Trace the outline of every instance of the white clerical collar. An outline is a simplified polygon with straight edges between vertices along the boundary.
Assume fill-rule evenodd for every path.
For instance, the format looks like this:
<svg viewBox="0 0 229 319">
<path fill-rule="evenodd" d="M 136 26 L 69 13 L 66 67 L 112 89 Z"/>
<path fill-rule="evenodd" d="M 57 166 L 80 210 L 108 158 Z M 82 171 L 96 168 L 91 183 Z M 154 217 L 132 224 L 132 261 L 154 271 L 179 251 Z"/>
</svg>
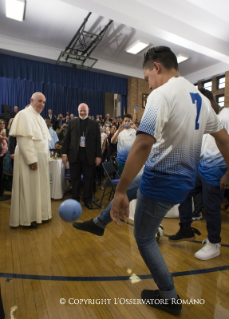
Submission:
<svg viewBox="0 0 229 319">
<path fill-rule="evenodd" d="M 39 115 L 41 114 L 35 111 L 37 110 L 34 109 L 32 105 L 30 105 L 27 109 L 37 115 Z"/>
<path fill-rule="evenodd" d="M 83 118 L 80 116 L 79 116 L 81 120 L 85 120 L 89 117 L 88 116 L 84 118 Z"/>
<path fill-rule="evenodd" d="M 35 111 L 35 110 L 31 104 L 30 105 L 27 109 L 37 115 L 39 115 L 39 113 Z"/>
</svg>

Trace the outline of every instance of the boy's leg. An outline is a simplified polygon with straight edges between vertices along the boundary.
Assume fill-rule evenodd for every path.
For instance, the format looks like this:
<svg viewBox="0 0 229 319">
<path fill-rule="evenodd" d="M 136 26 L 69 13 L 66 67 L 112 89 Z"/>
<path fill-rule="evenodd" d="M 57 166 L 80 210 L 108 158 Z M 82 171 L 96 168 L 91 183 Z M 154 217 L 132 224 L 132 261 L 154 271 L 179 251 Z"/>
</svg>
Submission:
<svg viewBox="0 0 229 319">
<path fill-rule="evenodd" d="M 139 250 L 144 260 L 152 275 L 155 282 L 163 293 L 164 298 L 168 298 L 169 299 L 178 297 L 177 296 L 172 276 L 170 273 L 156 241 L 156 233 L 161 222 L 166 214 L 175 204 L 169 203 L 159 203 L 147 198 L 139 191 L 138 192 L 137 203 L 134 224 L 134 233 L 136 241 L 138 245 Z"/>
<path fill-rule="evenodd" d="M 112 200 L 106 209 L 103 210 L 100 215 L 99 215 L 93 220 L 86 221 L 81 223 L 77 222 L 73 223 L 73 226 L 78 229 L 102 236 L 105 228 L 112 220 L 110 216 L 110 211 L 112 206 L 113 200 Z M 137 191 L 140 185 L 142 174 L 143 173 L 139 173 L 133 181 L 128 188 L 127 193 L 127 194 L 129 201 L 130 201 L 137 198 Z"/>
<path fill-rule="evenodd" d="M 170 273 L 163 257 L 156 241 L 156 237 L 155 236 L 159 226 L 164 217 L 174 204 L 172 203 L 157 202 L 144 196 L 140 191 L 138 191 L 137 204 L 135 216 L 135 227 L 134 231 L 136 240 L 140 253 L 151 273 L 153 278 L 159 289 L 153 290 L 146 289 L 141 292 L 141 297 L 146 303 L 153 307 L 170 313 L 176 315 L 180 314 L 182 310 L 182 306 L 180 298 L 177 294 L 174 285 L 173 279 L 171 273 Z"/>
<path fill-rule="evenodd" d="M 220 235 L 221 231 L 221 205 L 223 200 L 224 194 L 224 190 L 220 190 L 220 187 L 217 187 L 208 183 L 201 177 L 203 188 L 203 194 L 205 209 L 207 223 L 208 237 L 207 239 L 204 239 L 203 243 L 206 245 L 194 254 L 196 258 L 202 260 L 208 260 L 216 257 L 220 255 L 220 245 L 221 239 Z"/>
</svg>

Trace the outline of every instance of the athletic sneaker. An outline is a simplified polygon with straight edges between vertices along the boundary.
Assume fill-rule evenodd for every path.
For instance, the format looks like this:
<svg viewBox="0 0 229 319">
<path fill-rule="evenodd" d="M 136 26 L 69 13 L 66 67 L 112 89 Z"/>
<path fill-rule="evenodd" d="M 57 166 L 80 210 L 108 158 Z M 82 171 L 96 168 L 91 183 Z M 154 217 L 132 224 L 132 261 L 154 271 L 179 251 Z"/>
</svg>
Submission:
<svg viewBox="0 0 229 319">
<path fill-rule="evenodd" d="M 180 314 L 182 310 L 182 306 L 180 297 L 177 294 L 177 298 L 168 299 L 164 298 L 160 290 L 143 290 L 141 294 L 141 298 L 145 301 L 145 303 L 152 307 L 165 311 L 174 315 L 178 315 Z"/>
<path fill-rule="evenodd" d="M 105 230 L 102 228 L 96 225 L 93 221 L 93 219 L 91 219 L 91 220 L 80 223 L 79 222 L 75 222 L 73 223 L 73 227 L 75 227 L 77 229 L 84 231 L 89 232 L 96 235 L 101 236 L 103 236 Z"/>
<path fill-rule="evenodd" d="M 216 257 L 220 255 L 220 248 L 222 246 L 218 243 L 216 244 L 210 243 L 208 239 L 204 239 L 202 243 L 203 244 L 205 244 L 203 248 L 196 252 L 194 256 L 198 259 L 203 260 L 208 260 Z"/>
<path fill-rule="evenodd" d="M 196 228 L 190 227 L 182 227 L 184 226 L 180 223 L 179 222 L 180 227 L 179 231 L 174 235 L 172 235 L 168 237 L 170 241 L 178 242 L 181 241 L 191 241 L 195 240 L 195 234 L 200 235 L 202 234 Z"/>
<path fill-rule="evenodd" d="M 197 211 L 194 211 L 192 214 L 192 218 L 193 222 L 195 220 L 202 220 L 202 213 Z"/>
</svg>

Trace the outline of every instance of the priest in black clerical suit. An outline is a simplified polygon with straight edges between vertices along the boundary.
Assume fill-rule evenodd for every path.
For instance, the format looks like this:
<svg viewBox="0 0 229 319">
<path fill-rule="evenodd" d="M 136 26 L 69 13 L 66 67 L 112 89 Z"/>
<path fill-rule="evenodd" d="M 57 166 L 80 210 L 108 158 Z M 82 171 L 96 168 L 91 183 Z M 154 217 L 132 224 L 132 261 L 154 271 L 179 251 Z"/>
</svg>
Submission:
<svg viewBox="0 0 229 319">
<path fill-rule="evenodd" d="M 88 114 L 89 110 L 87 104 L 81 103 L 78 108 L 79 118 L 75 118 L 69 121 L 68 129 L 63 142 L 62 151 L 62 160 L 65 165 L 69 160 L 70 166 L 70 171 L 72 187 L 72 199 L 80 200 L 80 193 L 81 174 L 83 174 L 84 189 L 83 192 L 83 201 L 88 209 L 92 208 L 91 204 L 93 185 L 95 174 L 95 166 L 99 165 L 101 161 L 101 141 L 99 123 L 88 118 Z"/>
</svg>

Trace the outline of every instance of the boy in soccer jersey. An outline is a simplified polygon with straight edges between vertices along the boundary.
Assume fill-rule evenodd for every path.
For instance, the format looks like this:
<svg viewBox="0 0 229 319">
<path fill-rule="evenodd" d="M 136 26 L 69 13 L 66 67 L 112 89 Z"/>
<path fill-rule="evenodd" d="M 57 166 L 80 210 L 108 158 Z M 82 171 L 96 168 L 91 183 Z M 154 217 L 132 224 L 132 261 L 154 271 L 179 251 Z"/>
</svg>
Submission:
<svg viewBox="0 0 229 319">
<path fill-rule="evenodd" d="M 124 117 L 123 123 L 120 125 L 118 129 L 114 135 L 111 139 L 111 143 L 115 144 L 116 142 L 117 144 L 117 155 L 118 167 L 119 175 L 121 176 L 123 170 L 125 165 L 126 160 L 128 156 L 130 150 L 135 140 L 136 136 L 136 131 L 137 129 L 135 125 L 132 121 L 132 115 L 128 114 L 127 113 Z"/>
<path fill-rule="evenodd" d="M 204 136 L 201 154 L 201 158 L 199 162 L 197 176 L 194 189 L 190 191 L 186 199 L 179 205 L 180 227 L 178 232 L 174 235 L 169 236 L 169 240 L 174 242 L 185 241 L 190 241 L 195 239 L 195 233 L 197 233 L 196 229 L 191 227 L 192 219 L 192 196 L 202 191 L 207 224 L 208 238 L 203 239 L 204 247 L 195 253 L 195 258 L 202 260 L 208 260 L 216 257 L 220 255 L 220 245 L 221 239 L 220 235 L 221 231 L 221 205 L 223 201 L 224 193 L 224 189 L 220 189 L 220 180 L 227 170 L 226 164 L 215 142 L 214 138 L 211 135 L 207 134 Z M 228 133 L 229 133 L 229 108 L 224 108 L 217 116 Z M 210 101 L 212 106 L 217 114 L 219 107 L 215 101 L 211 92 L 204 89 L 200 89 L 201 93 L 207 97 Z"/>
<path fill-rule="evenodd" d="M 129 215 L 129 203 L 126 193 L 128 186 L 145 163 L 145 167 L 138 192 L 134 224 L 134 233 L 139 250 L 159 289 L 155 290 L 143 290 L 141 296 L 150 306 L 163 310 L 172 314 L 177 315 L 182 311 L 182 305 L 175 289 L 173 279 L 157 244 L 155 237 L 158 227 L 166 214 L 174 205 L 184 201 L 190 190 L 194 188 L 202 141 L 203 133 L 210 133 L 215 139 L 218 147 L 222 154 L 229 170 L 229 137 L 216 115 L 212 109 L 209 100 L 202 96 L 200 92 L 190 83 L 179 75 L 176 55 L 167 47 L 155 47 L 148 50 L 144 59 L 143 68 L 145 80 L 149 83 L 149 87 L 152 91 L 148 98 L 147 103 L 137 134 L 136 139 L 131 149 L 121 178 L 116 190 L 111 211 L 111 217 L 117 225 L 121 226 L 120 215 L 126 222 Z M 221 188 L 229 187 L 229 173 L 226 173 L 221 180 Z"/>
</svg>

